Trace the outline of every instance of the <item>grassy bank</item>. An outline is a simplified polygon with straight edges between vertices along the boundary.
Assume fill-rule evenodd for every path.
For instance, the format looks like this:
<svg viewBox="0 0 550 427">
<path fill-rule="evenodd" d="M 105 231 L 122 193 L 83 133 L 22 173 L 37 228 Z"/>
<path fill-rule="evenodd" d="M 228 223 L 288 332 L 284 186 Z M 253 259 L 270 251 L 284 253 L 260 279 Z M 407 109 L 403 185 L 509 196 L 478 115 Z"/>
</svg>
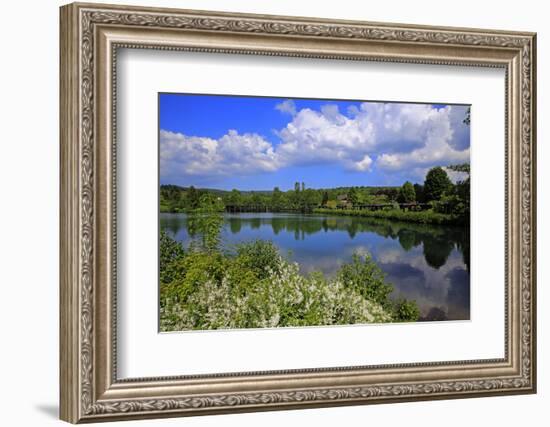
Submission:
<svg viewBox="0 0 550 427">
<path fill-rule="evenodd" d="M 367 211 L 369 210 L 327 209 L 320 208 L 314 209 L 313 213 L 332 215 L 353 216 L 361 217 L 380 218 L 425 224 L 450 225 L 459 225 L 464 224 L 463 219 L 455 215 L 445 214 L 434 212 L 433 210 L 419 211 L 405 211 L 398 209 L 389 210 Z"/>
<path fill-rule="evenodd" d="M 332 325 L 363 323 L 380 323 L 418 320 L 419 311 L 415 301 L 392 301 L 389 296 L 393 289 L 378 266 L 370 257 L 356 255 L 351 263 L 344 264 L 333 278 L 318 272 L 307 275 L 300 274 L 298 265 L 283 258 L 271 242 L 259 241 L 238 245 L 232 253 L 196 246 L 185 248 L 165 234 L 161 232 L 160 247 L 160 330 L 173 331 L 193 329 L 213 329 Z"/>
</svg>

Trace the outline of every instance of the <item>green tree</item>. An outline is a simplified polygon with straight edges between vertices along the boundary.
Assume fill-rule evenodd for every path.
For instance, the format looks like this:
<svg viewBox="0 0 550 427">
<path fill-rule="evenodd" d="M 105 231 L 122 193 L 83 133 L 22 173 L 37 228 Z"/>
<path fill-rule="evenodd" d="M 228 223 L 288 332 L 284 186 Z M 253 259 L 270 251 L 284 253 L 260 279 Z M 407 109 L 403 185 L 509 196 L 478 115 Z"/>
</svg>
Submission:
<svg viewBox="0 0 550 427">
<path fill-rule="evenodd" d="M 359 195 L 357 190 L 355 187 L 351 187 L 348 191 L 347 196 L 350 203 L 354 206 L 358 204 L 359 204 Z"/>
<path fill-rule="evenodd" d="M 290 195 L 290 207 L 293 209 L 297 210 L 301 210 L 302 204 L 302 200 L 300 188 L 300 183 L 295 181 L 294 190 Z"/>
<path fill-rule="evenodd" d="M 220 198 L 210 193 L 205 193 L 200 197 L 198 207 L 189 215 L 188 222 L 189 235 L 197 235 L 201 236 L 201 240 L 200 244 L 205 251 L 210 252 L 214 252 L 219 248 L 220 242 L 220 235 L 223 224 L 223 218 L 222 213 L 224 210 L 224 205 Z"/>
<path fill-rule="evenodd" d="M 163 283 L 170 283 L 178 273 L 173 268 L 175 262 L 183 258 L 185 254 L 184 250 L 181 244 L 175 240 L 169 237 L 169 236 L 166 232 L 161 230 L 159 244 L 159 260 L 160 282 Z"/>
<path fill-rule="evenodd" d="M 199 203 L 200 194 L 199 193 L 195 188 L 194 186 L 190 186 L 187 193 L 187 205 L 189 209 L 195 209 L 198 207 Z"/>
<path fill-rule="evenodd" d="M 328 192 L 326 191 L 323 192 L 323 193 L 321 205 L 324 207 L 327 205 L 329 198 Z"/>
<path fill-rule="evenodd" d="M 425 203 L 425 197 L 424 186 L 416 183 L 415 185 L 414 183 L 415 196 L 415 200 L 419 203 Z"/>
<path fill-rule="evenodd" d="M 466 163 L 464 164 L 452 165 L 447 168 L 451 170 L 465 174 L 465 178 L 457 182 L 454 188 L 452 195 L 455 202 L 452 206 L 452 213 L 459 215 L 467 222 L 469 222 L 470 210 L 470 165 Z"/>
<path fill-rule="evenodd" d="M 452 183 L 444 169 L 440 167 L 434 167 L 427 173 L 424 185 L 424 189 L 426 201 L 440 200 L 442 196 L 452 188 Z"/>
<path fill-rule="evenodd" d="M 256 192 L 255 191 L 252 195 L 251 202 L 253 206 L 256 210 L 263 210 L 265 207 L 264 199 L 262 197 L 260 193 Z"/>
<path fill-rule="evenodd" d="M 279 211 L 284 209 L 285 205 L 284 195 L 282 191 L 278 187 L 274 187 L 273 191 L 271 195 L 270 206 L 271 204 L 271 210 L 275 211 Z"/>
<path fill-rule="evenodd" d="M 242 206 L 243 202 L 243 198 L 241 193 L 238 189 L 233 189 L 226 198 L 226 204 L 236 206 Z"/>
<path fill-rule="evenodd" d="M 408 181 L 406 181 L 400 189 L 398 197 L 398 202 L 403 203 L 411 203 L 415 201 L 416 197 L 415 190 L 412 184 Z"/>
<path fill-rule="evenodd" d="M 302 200 L 302 212 L 310 212 L 319 205 L 321 201 L 321 197 L 319 193 L 312 189 L 307 189 L 301 194 Z"/>
</svg>

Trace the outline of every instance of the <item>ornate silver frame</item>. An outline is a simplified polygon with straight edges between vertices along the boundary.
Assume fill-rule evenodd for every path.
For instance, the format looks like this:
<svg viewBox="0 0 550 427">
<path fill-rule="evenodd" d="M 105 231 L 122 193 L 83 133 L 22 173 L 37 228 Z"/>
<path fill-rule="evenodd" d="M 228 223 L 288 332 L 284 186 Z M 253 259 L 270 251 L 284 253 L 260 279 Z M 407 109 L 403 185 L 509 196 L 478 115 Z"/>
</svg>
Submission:
<svg viewBox="0 0 550 427">
<path fill-rule="evenodd" d="M 73 4 L 61 7 L 61 33 L 60 132 L 61 137 L 60 300 L 60 349 L 61 419 L 74 423 L 82 422 L 375 403 L 527 393 L 536 392 L 536 292 L 535 73 L 536 35 L 527 33 L 359 22 L 90 4 Z M 506 296 L 505 355 L 504 359 L 246 373 L 187 377 L 118 380 L 116 374 L 116 265 L 115 152 L 116 52 L 119 47 L 325 58 L 500 67 L 506 70 L 506 202 Z"/>
</svg>

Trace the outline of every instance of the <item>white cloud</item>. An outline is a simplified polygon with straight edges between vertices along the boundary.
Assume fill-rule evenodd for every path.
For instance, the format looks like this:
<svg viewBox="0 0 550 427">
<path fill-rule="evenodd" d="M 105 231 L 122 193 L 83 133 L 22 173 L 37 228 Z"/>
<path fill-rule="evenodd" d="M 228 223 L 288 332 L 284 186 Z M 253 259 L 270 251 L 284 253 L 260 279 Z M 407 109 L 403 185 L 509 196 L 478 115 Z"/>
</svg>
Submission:
<svg viewBox="0 0 550 427">
<path fill-rule="evenodd" d="M 195 137 L 169 131 L 161 130 L 160 135 L 160 156 L 162 176 L 190 175 L 199 176 L 241 174 L 275 171 L 278 167 L 275 153 L 271 144 L 257 134 L 239 134 L 236 130 L 231 130 L 219 139 L 215 139 L 204 137 Z"/>
<path fill-rule="evenodd" d="M 299 111 L 288 125 L 277 133 L 282 142 L 277 147 L 277 153 L 284 164 L 300 165 L 305 164 L 339 163 L 347 169 L 365 171 L 370 167 L 372 160 L 369 154 L 375 145 L 374 125 L 369 121 L 358 118 L 350 118 L 340 113 L 336 105 L 325 105 L 320 112 L 306 108 Z"/>
<path fill-rule="evenodd" d="M 468 162 L 470 157 L 469 146 L 469 138 L 466 144 L 455 135 L 456 121 L 459 115 L 454 113 L 452 105 L 438 110 L 433 108 L 423 109 L 418 109 L 414 115 L 415 123 L 411 128 L 416 128 L 417 134 L 424 143 L 408 152 L 403 151 L 391 153 L 382 152 L 377 159 L 376 165 L 382 169 L 390 171 L 402 170 L 408 168 L 425 169 L 437 165 L 445 165 Z M 407 120 L 394 120 L 395 123 L 407 123 Z M 467 146 L 463 149 L 457 148 L 461 143 Z M 406 130 L 403 135 L 408 135 Z M 392 126 L 400 126 L 398 124 Z"/>
<path fill-rule="evenodd" d="M 429 168 L 438 165 L 444 165 L 469 162 L 469 129 L 462 121 L 467 107 L 448 106 L 438 109 L 426 104 L 363 103 L 358 107 L 348 108 L 347 115 L 340 112 L 337 105 L 328 103 L 321 107 L 320 111 L 305 108 L 297 110 L 293 100 L 286 100 L 276 105 L 276 110 L 293 115 L 288 125 L 275 132 L 281 142 L 275 145 L 258 134 L 240 134 L 232 129 L 219 139 L 187 135 L 161 130 L 161 170 L 163 176 L 192 175 L 198 176 L 221 175 L 246 175 L 262 172 L 272 172 L 288 166 L 328 164 L 337 165 L 351 171 L 366 172 L 376 168 L 386 172 L 405 171 L 422 179 Z"/>
<path fill-rule="evenodd" d="M 275 108 L 280 112 L 289 114 L 293 116 L 296 114 L 296 108 L 295 104 L 293 100 L 288 99 L 276 105 Z"/>
</svg>

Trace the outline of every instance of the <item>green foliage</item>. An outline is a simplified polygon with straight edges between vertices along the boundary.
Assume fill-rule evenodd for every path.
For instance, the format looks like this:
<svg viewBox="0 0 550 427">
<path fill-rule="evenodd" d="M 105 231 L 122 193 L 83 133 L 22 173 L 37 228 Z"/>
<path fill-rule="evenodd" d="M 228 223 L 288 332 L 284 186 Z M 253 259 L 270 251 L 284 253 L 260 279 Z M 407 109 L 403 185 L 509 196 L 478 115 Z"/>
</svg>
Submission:
<svg viewBox="0 0 550 427">
<path fill-rule="evenodd" d="M 387 210 L 375 210 L 377 211 L 344 209 L 335 210 L 329 209 L 315 209 L 313 213 L 336 215 L 364 217 L 379 218 L 424 224 L 449 225 L 462 223 L 462 218 L 452 215 L 435 212 L 434 210 L 416 211 L 405 211 L 394 208 Z"/>
<path fill-rule="evenodd" d="M 184 252 L 168 235 L 161 235 L 162 268 L 173 272 L 169 281 L 161 282 L 160 302 L 161 310 L 161 331 L 193 329 L 246 328 L 346 324 L 415 320 L 413 305 L 407 309 L 396 309 L 388 297 L 393 287 L 384 281 L 383 273 L 369 256 L 355 256 L 351 264 L 343 266 L 335 278 L 331 279 L 318 272 L 306 276 L 300 275 L 298 264 L 288 262 L 281 257 L 272 243 L 259 241 L 238 245 L 234 254 L 223 254 L 218 251 L 189 250 Z"/>
<path fill-rule="evenodd" d="M 465 202 L 460 196 L 453 192 L 452 194 L 442 196 L 439 201 L 433 201 L 432 203 L 433 211 L 444 214 L 451 214 L 457 217 L 466 218 L 469 214 L 469 203 Z"/>
<path fill-rule="evenodd" d="M 214 251 L 219 248 L 220 240 L 220 234 L 223 223 L 223 217 L 221 213 L 224 209 L 220 199 L 210 193 L 201 195 L 198 206 L 188 217 L 189 235 L 199 235 L 201 238 L 200 244 L 205 251 Z"/>
<path fill-rule="evenodd" d="M 425 197 L 427 201 L 438 200 L 448 191 L 452 188 L 452 183 L 444 169 L 440 167 L 434 167 L 428 171 L 425 180 L 424 187 Z"/>
<path fill-rule="evenodd" d="M 382 187 L 378 189 L 377 189 L 375 193 L 374 192 L 375 196 L 383 196 L 387 202 L 391 202 L 396 201 L 399 193 L 399 189 L 394 187 Z"/>
<path fill-rule="evenodd" d="M 176 260 L 169 266 L 171 270 L 177 273 L 170 282 L 161 285 L 161 307 L 166 304 L 167 300 L 180 303 L 184 303 L 194 293 L 208 280 L 221 280 L 225 273 L 227 266 L 226 260 L 219 252 L 206 252 L 193 250 L 186 253 L 185 257 Z"/>
<path fill-rule="evenodd" d="M 266 211 L 277 212 L 288 211 L 310 213 L 319 208 L 355 208 L 363 204 L 417 203 L 432 202 L 436 213 L 451 214 L 461 217 L 461 222 L 469 222 L 470 184 L 469 172 L 470 164 L 449 165 L 447 169 L 468 174 L 467 178 L 453 186 L 444 168 L 434 167 L 427 173 L 425 185 L 406 182 L 400 187 L 375 187 L 361 186 L 318 189 L 307 188 L 304 182 L 295 182 L 293 190 L 283 191 L 277 187 L 270 191 L 240 191 L 236 189 L 230 191 L 188 188 L 171 185 L 162 185 L 160 191 L 160 212 L 195 212 L 201 209 L 201 199 L 203 195 L 208 195 L 215 206 L 214 211 L 223 211 L 227 206 L 229 211 Z M 457 199 L 443 199 L 447 196 L 456 196 Z M 346 201 L 337 201 L 344 196 Z M 386 210 L 398 209 L 395 206 Z"/>
<path fill-rule="evenodd" d="M 198 204 L 195 209 L 195 213 L 219 213 L 224 211 L 224 205 L 220 197 L 218 197 L 210 193 L 206 193 L 201 195 L 199 199 Z"/>
<path fill-rule="evenodd" d="M 279 188 L 280 187 L 275 187 L 272 193 L 271 198 L 271 209 L 276 212 L 280 211 L 285 209 L 286 202 L 286 198 L 284 194 Z"/>
<path fill-rule="evenodd" d="M 416 195 L 414 186 L 408 181 L 406 181 L 400 189 L 399 194 L 397 199 L 399 203 L 411 203 L 415 202 L 416 199 Z"/>
<path fill-rule="evenodd" d="M 417 321 L 420 316 L 420 311 L 415 301 L 401 299 L 394 303 L 394 310 L 393 308 L 394 316 L 394 320 L 397 322 L 406 322 Z"/>
<path fill-rule="evenodd" d="M 326 189 L 315 189 L 307 188 L 305 183 L 296 182 L 293 189 L 284 192 L 277 186 L 271 191 L 240 191 L 236 189 L 229 191 L 209 189 L 197 189 L 193 187 L 181 187 L 174 185 L 162 185 L 160 189 L 160 212 L 193 212 L 199 208 L 201 196 L 205 194 L 216 196 L 220 201 L 224 208 L 229 206 L 231 211 L 269 211 L 274 212 L 289 211 L 309 213 L 318 207 L 336 207 L 337 196 L 347 195 L 351 192 L 351 202 L 356 204 L 369 203 L 375 204 L 386 203 L 397 200 L 398 188 L 394 187 L 371 187 L 363 186 L 330 188 Z"/>
<path fill-rule="evenodd" d="M 466 174 L 466 178 L 455 185 L 450 195 L 451 199 L 449 200 L 450 208 L 452 213 L 461 217 L 465 223 L 469 223 L 470 219 L 470 164 L 460 164 L 458 165 L 453 165 L 449 166 L 449 169 Z"/>
<path fill-rule="evenodd" d="M 359 202 L 359 197 L 357 189 L 355 187 L 351 187 L 347 194 L 348 199 L 350 203 L 354 206 L 358 204 Z"/>
<path fill-rule="evenodd" d="M 262 279 L 266 277 L 269 271 L 277 271 L 279 264 L 279 255 L 278 250 L 272 242 L 261 240 L 254 240 L 254 241 L 236 245 L 236 251 L 238 259 L 244 269 L 248 269 L 253 271 L 257 277 Z"/>
<path fill-rule="evenodd" d="M 200 195 L 198 191 L 192 186 L 191 186 L 187 194 L 187 204 L 190 209 L 195 209 L 199 206 L 200 200 Z"/>
<path fill-rule="evenodd" d="M 458 172 L 462 172 L 468 174 L 469 177 L 470 173 L 470 164 L 468 163 L 462 163 L 464 164 L 451 165 L 447 167 L 449 169 Z"/>
<path fill-rule="evenodd" d="M 184 250 L 181 244 L 172 239 L 163 231 L 160 232 L 159 257 L 160 281 L 162 283 L 170 283 L 174 278 L 177 273 L 174 269 L 175 265 L 175 262 L 183 258 L 185 254 Z"/>
<path fill-rule="evenodd" d="M 337 275 L 338 279 L 347 287 L 357 292 L 366 299 L 380 304 L 386 307 L 389 301 L 389 294 L 393 291 L 393 287 L 385 282 L 383 272 L 368 254 L 363 256 L 355 253 L 352 258 L 352 262 L 348 264 L 344 264 L 340 269 Z"/>
<path fill-rule="evenodd" d="M 414 184 L 415 196 L 415 200 L 419 203 L 425 203 L 426 201 L 424 187 L 423 185 L 419 184 L 415 183 L 417 184 Z"/>
<path fill-rule="evenodd" d="M 226 204 L 234 206 L 241 206 L 243 202 L 243 197 L 240 191 L 236 189 L 233 189 L 226 197 L 225 202 Z"/>
<path fill-rule="evenodd" d="M 329 196 L 327 191 L 324 191 L 323 193 L 321 205 L 324 207 L 326 207 L 329 201 Z"/>
</svg>

